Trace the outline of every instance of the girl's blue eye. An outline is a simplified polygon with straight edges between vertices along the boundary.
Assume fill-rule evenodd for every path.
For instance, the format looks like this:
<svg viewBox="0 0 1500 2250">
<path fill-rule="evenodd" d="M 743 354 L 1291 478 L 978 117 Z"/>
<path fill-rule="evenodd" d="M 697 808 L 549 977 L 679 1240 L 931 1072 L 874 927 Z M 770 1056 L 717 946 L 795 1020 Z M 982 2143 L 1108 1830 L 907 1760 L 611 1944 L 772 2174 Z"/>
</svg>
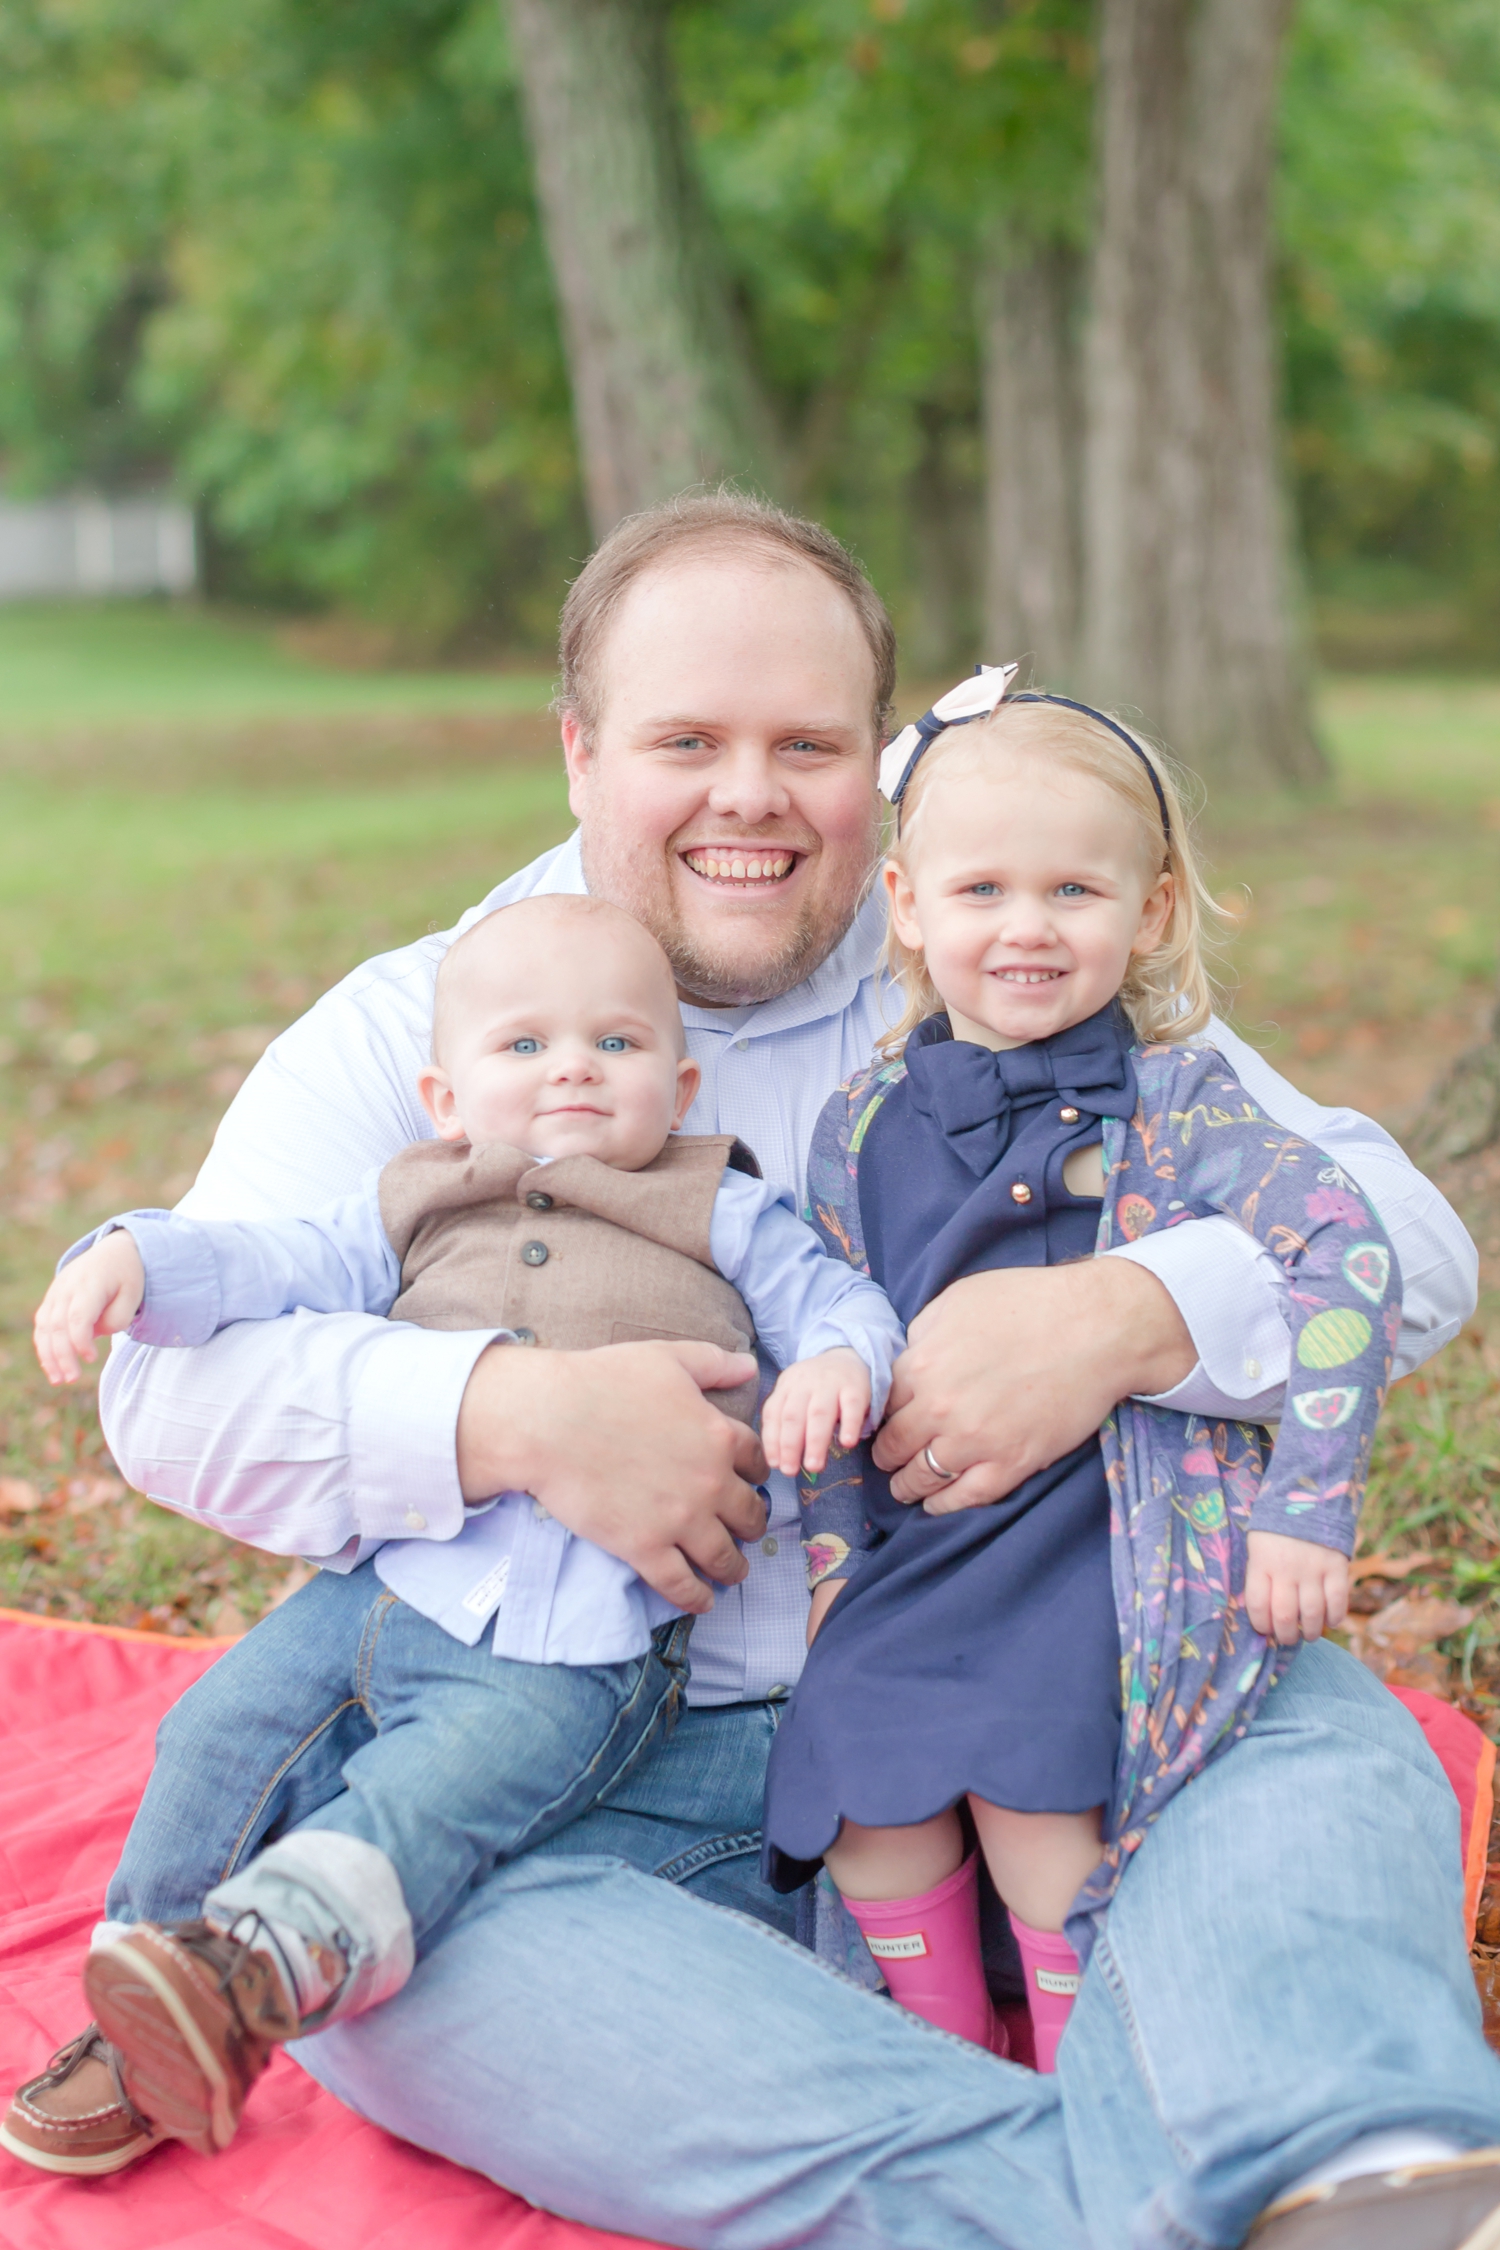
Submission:
<svg viewBox="0 0 1500 2250">
<path fill-rule="evenodd" d="M 623 1035 L 605 1035 L 596 1043 L 600 1050 L 609 1053 L 622 1053 L 628 1050 L 629 1042 Z"/>
<path fill-rule="evenodd" d="M 540 1042 L 535 1037 L 528 1035 L 517 1038 L 512 1044 L 512 1052 L 517 1055 L 528 1056 L 540 1052 Z"/>
</svg>

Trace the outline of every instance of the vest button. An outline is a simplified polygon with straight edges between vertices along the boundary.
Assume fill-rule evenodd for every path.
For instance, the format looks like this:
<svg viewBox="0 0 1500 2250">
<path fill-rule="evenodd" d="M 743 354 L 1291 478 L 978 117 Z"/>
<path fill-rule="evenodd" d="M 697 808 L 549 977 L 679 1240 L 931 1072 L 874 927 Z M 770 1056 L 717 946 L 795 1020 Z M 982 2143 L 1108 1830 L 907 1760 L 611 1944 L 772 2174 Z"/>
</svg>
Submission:
<svg viewBox="0 0 1500 2250">
<path fill-rule="evenodd" d="M 1023 1181 L 1017 1181 L 1011 1186 L 1010 1193 L 1013 1201 L 1020 1205 L 1029 1204 L 1032 1199 L 1032 1191 Z"/>
<path fill-rule="evenodd" d="M 534 1330 L 523 1326 L 512 1330 L 512 1336 L 515 1343 L 524 1346 L 534 1346 L 537 1340 Z"/>
<path fill-rule="evenodd" d="M 1060 1118 L 1062 1122 L 1071 1124 L 1078 1121 L 1079 1111 L 1073 1106 L 1063 1106 L 1060 1111 Z"/>
<path fill-rule="evenodd" d="M 526 1196 L 525 1200 L 528 1207 L 536 1211 L 543 1211 L 553 1208 L 553 1198 L 548 1194 L 538 1191 L 533 1191 Z"/>
<path fill-rule="evenodd" d="M 532 1267 L 539 1267 L 547 1262 L 549 1255 L 548 1247 L 540 1241 L 532 1240 L 524 1245 L 521 1254 L 523 1262 Z"/>
</svg>

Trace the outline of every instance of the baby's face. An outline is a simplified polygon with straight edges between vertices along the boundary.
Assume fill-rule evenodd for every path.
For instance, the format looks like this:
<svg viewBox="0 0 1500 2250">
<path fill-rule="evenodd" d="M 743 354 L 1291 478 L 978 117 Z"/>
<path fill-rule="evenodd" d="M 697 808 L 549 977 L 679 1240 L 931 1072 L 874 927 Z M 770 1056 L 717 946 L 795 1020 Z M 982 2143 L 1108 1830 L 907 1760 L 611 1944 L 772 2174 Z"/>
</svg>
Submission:
<svg viewBox="0 0 1500 2250">
<path fill-rule="evenodd" d="M 680 1055 L 680 1017 L 666 964 L 645 932 L 517 914 L 495 916 L 495 938 L 467 960 L 446 1005 L 440 1058 L 421 1075 L 421 1091 L 441 1137 L 474 1145 L 503 1142 L 544 1158 L 586 1154 L 623 1171 L 640 1168 L 657 1156 L 698 1090 L 697 1067 Z"/>
</svg>

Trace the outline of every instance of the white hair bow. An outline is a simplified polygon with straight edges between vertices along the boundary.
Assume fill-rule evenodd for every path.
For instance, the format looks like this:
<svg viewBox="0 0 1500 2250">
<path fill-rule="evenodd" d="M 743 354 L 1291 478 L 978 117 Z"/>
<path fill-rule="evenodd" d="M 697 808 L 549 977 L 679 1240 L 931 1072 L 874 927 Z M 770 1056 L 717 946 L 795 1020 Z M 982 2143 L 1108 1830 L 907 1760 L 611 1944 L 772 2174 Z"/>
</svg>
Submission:
<svg viewBox="0 0 1500 2250">
<path fill-rule="evenodd" d="M 996 667 L 978 665 L 975 673 L 944 694 L 920 720 L 904 728 L 882 751 L 879 768 L 879 790 L 893 806 L 898 806 L 919 760 L 932 740 L 950 726 L 989 715 L 1004 697 L 1018 670 L 1017 663 Z"/>
</svg>

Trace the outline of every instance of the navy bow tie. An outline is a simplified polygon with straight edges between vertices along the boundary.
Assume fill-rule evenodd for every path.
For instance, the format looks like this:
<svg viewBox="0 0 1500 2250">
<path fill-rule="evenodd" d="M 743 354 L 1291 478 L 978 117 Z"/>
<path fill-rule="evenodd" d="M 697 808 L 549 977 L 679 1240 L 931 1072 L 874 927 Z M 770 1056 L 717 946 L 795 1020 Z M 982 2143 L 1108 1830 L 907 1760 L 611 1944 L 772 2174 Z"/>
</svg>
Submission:
<svg viewBox="0 0 1500 2250">
<path fill-rule="evenodd" d="M 967 1168 L 978 1178 L 986 1177 L 1011 1143 L 1013 1111 L 1031 1109 L 1050 1098 L 1095 1116 L 1130 1117 L 1136 1105 L 1135 1075 L 1127 1051 L 1130 1032 L 1114 1003 L 1093 1017 L 1048 1039 L 1010 1050 L 994 1050 L 952 1038 L 945 1018 L 929 1019 L 909 1040 L 905 1057 L 915 1105 L 936 1123 Z"/>
</svg>

